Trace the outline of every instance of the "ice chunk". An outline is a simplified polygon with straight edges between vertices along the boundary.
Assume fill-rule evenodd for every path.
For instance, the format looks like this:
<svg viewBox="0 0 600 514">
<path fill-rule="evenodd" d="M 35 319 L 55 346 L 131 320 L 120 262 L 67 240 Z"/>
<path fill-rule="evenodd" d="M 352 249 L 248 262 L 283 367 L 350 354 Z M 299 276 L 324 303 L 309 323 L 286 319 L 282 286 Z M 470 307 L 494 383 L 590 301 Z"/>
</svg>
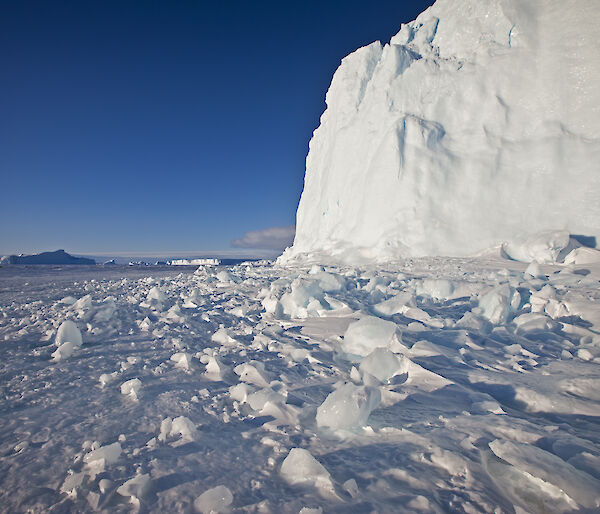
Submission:
<svg viewBox="0 0 600 514">
<path fill-rule="evenodd" d="M 343 488 L 349 493 L 352 498 L 356 498 L 358 496 L 360 492 L 357 483 L 355 479 L 349 479 L 343 483 Z"/>
<path fill-rule="evenodd" d="M 242 381 L 255 385 L 262 388 L 264 387 L 268 387 L 270 378 L 267 372 L 265 371 L 263 363 L 258 361 L 249 361 L 251 362 L 240 364 L 234 368 L 234 372 L 239 376 Z"/>
<path fill-rule="evenodd" d="M 232 400 L 237 401 L 241 403 L 245 403 L 248 399 L 248 395 L 253 391 L 253 388 L 249 385 L 245 383 L 240 383 L 236 385 L 229 388 L 229 394 Z"/>
<path fill-rule="evenodd" d="M 529 237 L 522 243 L 510 243 L 502 245 L 503 251 L 512 259 L 523 262 L 528 262 L 537 261 L 538 263 L 549 264 L 556 263 L 560 253 L 569 245 L 570 239 L 570 234 L 566 231 L 549 231 L 536 234 Z"/>
<path fill-rule="evenodd" d="M 333 486 L 330 475 L 326 468 L 313 457 L 307 450 L 300 448 L 292 448 L 283 462 L 281 466 L 280 473 L 283 479 L 290 485 L 313 486 L 320 490 L 323 493 L 333 493 Z"/>
<path fill-rule="evenodd" d="M 536 278 L 541 278 L 545 279 L 546 275 L 542 272 L 540 267 L 537 261 L 533 260 L 528 266 L 524 272 L 525 278 L 531 277 Z"/>
<path fill-rule="evenodd" d="M 373 308 L 374 312 L 383 316 L 391 316 L 398 313 L 404 313 L 407 307 L 415 307 L 414 296 L 408 292 L 402 292 L 391 298 L 375 305 Z"/>
<path fill-rule="evenodd" d="M 81 311 L 89 310 L 92 306 L 93 305 L 91 295 L 88 295 L 90 294 L 84 296 L 71 305 L 73 310 L 83 312 Z"/>
<path fill-rule="evenodd" d="M 227 344 L 236 343 L 235 339 L 230 336 L 228 330 L 222 326 L 211 336 L 211 340 L 217 343 L 227 345 Z"/>
<path fill-rule="evenodd" d="M 60 347 L 63 343 L 67 342 L 71 343 L 73 347 L 80 347 L 83 343 L 81 333 L 76 324 L 72 320 L 67 320 L 62 323 L 59 327 L 57 333 L 55 342 L 56 346 Z"/>
<path fill-rule="evenodd" d="M 150 289 L 147 295 L 146 299 L 149 304 L 161 304 L 166 302 L 167 298 L 163 291 L 159 287 L 155 286 Z"/>
<path fill-rule="evenodd" d="M 497 439 L 489 443 L 490 449 L 499 457 L 517 468 L 558 487 L 579 504 L 588 508 L 600 508 L 600 482 L 584 472 L 577 469 L 557 456 L 539 448 L 528 444 L 509 441 L 503 441 Z"/>
<path fill-rule="evenodd" d="M 284 395 L 280 392 L 277 392 L 270 388 L 264 388 L 259 390 L 248 395 L 247 401 L 251 408 L 258 411 L 262 410 L 267 402 L 278 403 L 285 403 L 287 396 L 287 391 Z"/>
<path fill-rule="evenodd" d="M 128 480 L 119 487 L 117 489 L 117 493 L 122 496 L 129 497 L 133 500 L 142 498 L 149 492 L 151 485 L 151 480 L 149 474 L 139 474 Z"/>
<path fill-rule="evenodd" d="M 479 299 L 479 307 L 483 316 L 494 324 L 502 324 L 506 322 L 510 314 L 518 309 L 520 301 L 520 296 L 518 292 L 506 284 L 495 287 Z"/>
<path fill-rule="evenodd" d="M 517 332 L 524 332 L 542 330 L 550 330 L 553 326 L 552 320 L 543 314 L 531 312 L 532 313 L 525 313 L 513 319 L 513 323 L 517 326 Z"/>
<path fill-rule="evenodd" d="M 173 354 L 169 359 L 174 362 L 176 367 L 182 369 L 186 371 L 192 369 L 193 365 L 192 361 L 192 357 L 188 354 L 184 352 L 180 352 Z"/>
<path fill-rule="evenodd" d="M 585 247 L 580 247 L 573 250 L 566 256 L 564 260 L 564 264 L 567 265 L 571 264 L 578 265 L 591 264 L 600 263 L 600 251 L 596 249 Z"/>
<path fill-rule="evenodd" d="M 201 356 L 200 361 L 206 365 L 205 375 L 212 380 L 222 380 L 227 372 L 228 368 L 221 362 L 217 355 L 210 355 L 206 354 Z"/>
<path fill-rule="evenodd" d="M 103 387 L 111 383 L 115 380 L 118 375 L 117 371 L 112 373 L 108 374 L 101 374 L 99 378 L 100 385 Z"/>
<path fill-rule="evenodd" d="M 196 440 L 198 433 L 195 425 L 190 419 L 184 416 L 180 416 L 173 419 L 169 418 L 168 417 L 162 420 L 158 440 L 162 442 L 166 442 L 168 438 L 179 437 L 179 440 L 173 445 L 176 446 Z"/>
<path fill-rule="evenodd" d="M 230 272 L 226 270 L 220 270 L 216 275 L 216 279 L 217 277 L 218 281 L 224 284 L 234 283 L 237 281 L 236 280 Z"/>
<path fill-rule="evenodd" d="M 360 361 L 359 369 L 363 373 L 368 373 L 378 379 L 379 381 L 384 382 L 396 375 L 408 372 L 408 367 L 405 363 L 406 359 L 403 355 L 399 357 L 386 348 L 377 348 Z"/>
<path fill-rule="evenodd" d="M 351 383 L 348 383 L 341 386 L 328 395 L 324 402 L 318 407 L 317 412 L 316 419 L 318 427 L 326 427 L 334 429 L 350 429 L 365 426 L 371 412 L 378 406 L 381 401 L 381 394 L 379 390 L 371 387 L 361 386 L 357 386 Z"/>
<path fill-rule="evenodd" d="M 376 347 L 388 348 L 397 342 L 396 329 L 396 324 L 373 316 L 365 316 L 359 320 L 350 324 L 344 335 L 344 339 L 341 344 L 342 350 L 349 354 L 360 356 L 365 356 L 372 352 Z"/>
<path fill-rule="evenodd" d="M 131 399 L 136 400 L 138 399 L 139 392 L 143 383 L 137 378 L 135 378 L 125 382 L 120 386 L 121 394 L 128 395 Z"/>
<path fill-rule="evenodd" d="M 286 293 L 281 297 L 280 302 L 284 314 L 292 318 L 298 318 L 315 317 L 319 316 L 321 312 L 332 309 L 324 297 L 324 291 L 317 281 L 300 278 L 296 278 L 291 285 L 291 291 Z"/>
<path fill-rule="evenodd" d="M 85 473 L 77 473 L 71 472 L 65 479 L 60 489 L 61 493 L 66 493 L 70 495 L 74 495 L 77 489 L 82 483 L 85 477 Z"/>
<path fill-rule="evenodd" d="M 71 357 L 77 347 L 72 342 L 68 341 L 59 346 L 51 355 L 54 361 L 58 361 L 62 360 L 67 359 Z"/>
<path fill-rule="evenodd" d="M 106 465 L 114 464 L 119 458 L 122 452 L 122 448 L 119 442 L 117 442 L 100 447 L 83 456 L 83 460 L 87 467 L 88 472 L 93 476 L 104 471 Z"/>
<path fill-rule="evenodd" d="M 233 501 L 233 496 L 230 490 L 226 486 L 220 485 L 202 493 L 194 502 L 194 507 L 196 511 L 203 514 L 222 513 L 228 512 L 230 506 Z"/>
<path fill-rule="evenodd" d="M 454 294 L 454 285 L 451 281 L 444 279 L 425 279 L 416 282 L 416 293 L 421 296 L 425 296 L 437 299 L 448 299 Z"/>
</svg>

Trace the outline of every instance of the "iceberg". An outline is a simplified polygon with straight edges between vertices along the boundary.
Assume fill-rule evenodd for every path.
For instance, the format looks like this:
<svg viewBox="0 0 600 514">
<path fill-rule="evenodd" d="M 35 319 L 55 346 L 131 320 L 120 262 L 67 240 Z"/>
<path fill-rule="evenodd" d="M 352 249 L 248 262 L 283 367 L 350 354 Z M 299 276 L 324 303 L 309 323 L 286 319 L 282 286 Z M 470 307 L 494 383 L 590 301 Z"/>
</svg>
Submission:
<svg viewBox="0 0 600 514">
<path fill-rule="evenodd" d="M 309 144 L 304 187 L 297 213 L 297 228 L 293 246 L 285 252 L 279 262 L 327 256 L 341 262 L 376 261 L 383 262 L 406 256 L 467 256 L 492 247 L 546 231 L 564 231 L 597 239 L 600 235 L 600 175 L 597 164 L 600 160 L 600 40 L 596 37 L 600 11 L 595 0 L 439 0 L 412 22 L 404 25 L 388 44 L 372 43 L 345 57 L 334 76 L 326 96 L 327 107 Z"/>
</svg>

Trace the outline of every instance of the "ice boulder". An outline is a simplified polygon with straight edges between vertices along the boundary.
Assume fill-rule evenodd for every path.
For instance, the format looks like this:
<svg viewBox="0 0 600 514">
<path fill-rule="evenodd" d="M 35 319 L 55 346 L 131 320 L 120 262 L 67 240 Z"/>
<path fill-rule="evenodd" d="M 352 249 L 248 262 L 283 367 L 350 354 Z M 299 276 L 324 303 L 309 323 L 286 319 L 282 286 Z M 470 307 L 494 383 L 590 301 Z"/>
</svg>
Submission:
<svg viewBox="0 0 600 514">
<path fill-rule="evenodd" d="M 72 343 L 73 347 L 79 347 L 83 345 L 82 337 L 81 333 L 76 324 L 70 320 L 62 322 L 58 329 L 55 341 L 56 346 L 60 347 L 63 343 L 68 342 Z"/>
<path fill-rule="evenodd" d="M 132 503 L 139 503 L 140 499 L 147 495 L 151 487 L 151 480 L 149 474 L 139 474 L 128 480 L 119 487 L 117 489 L 117 493 L 122 496 L 131 498 Z"/>
<path fill-rule="evenodd" d="M 396 324 L 373 316 L 365 316 L 360 319 L 350 324 L 345 332 L 343 340 L 341 344 L 341 348 L 345 353 L 358 356 L 365 356 L 372 352 L 375 348 L 388 348 L 398 341 L 396 334 Z"/>
<path fill-rule="evenodd" d="M 54 361 L 59 361 L 70 358 L 77 347 L 71 342 L 67 341 L 59 346 L 51 355 Z"/>
<path fill-rule="evenodd" d="M 184 371 L 190 371 L 193 367 L 192 356 L 185 352 L 177 352 L 170 357 L 170 359 L 174 364 L 176 368 L 184 369 Z"/>
<path fill-rule="evenodd" d="M 194 502 L 194 509 L 198 512 L 204 514 L 216 514 L 229 512 L 231 503 L 233 502 L 233 496 L 230 490 L 226 486 L 220 485 L 203 492 Z"/>
<path fill-rule="evenodd" d="M 322 494 L 333 493 L 333 486 L 330 475 L 326 468 L 312 456 L 310 452 L 301 448 L 292 448 L 283 462 L 281 466 L 280 473 L 283 479 L 289 484 L 293 486 L 315 486 Z"/>
<path fill-rule="evenodd" d="M 361 360 L 359 368 L 362 373 L 367 373 L 382 382 L 384 382 L 399 374 L 407 373 L 408 369 L 407 360 L 404 356 L 398 356 L 393 353 L 387 348 L 377 348 Z"/>
<path fill-rule="evenodd" d="M 137 400 L 138 398 L 142 383 L 138 378 L 134 378 L 125 382 L 121 384 L 120 388 L 121 394 L 125 395 L 134 400 Z"/>
<path fill-rule="evenodd" d="M 167 298 L 164 292 L 158 287 L 154 285 L 150 290 L 147 295 L 146 301 L 151 305 L 161 304 L 165 302 Z"/>
<path fill-rule="evenodd" d="M 116 442 L 111 444 L 99 447 L 93 450 L 84 456 L 83 460 L 86 466 L 86 470 L 92 477 L 99 473 L 104 472 L 106 465 L 114 464 L 119 458 L 122 452 L 122 448 L 119 442 Z"/>
<path fill-rule="evenodd" d="M 184 416 L 180 416 L 173 419 L 169 418 L 168 417 L 162 420 L 158 440 L 165 443 L 170 438 L 180 438 L 172 445 L 176 446 L 193 441 L 197 438 L 197 430 L 195 425 L 190 419 Z"/>
<path fill-rule="evenodd" d="M 571 241 L 569 232 L 565 231 L 548 231 L 535 234 L 530 236 L 521 242 L 505 243 L 501 248 L 507 256 L 514 260 L 530 263 L 534 261 L 543 264 L 552 264 L 557 262 L 562 252 L 567 249 Z"/>
<path fill-rule="evenodd" d="M 410 292 L 403 292 L 392 297 L 373 306 L 373 311 L 377 314 L 390 317 L 395 314 L 404 313 L 408 307 L 416 307 L 414 297 Z"/>
<path fill-rule="evenodd" d="M 573 264 L 575 265 L 596 264 L 600 263 L 600 251 L 596 249 L 585 247 L 580 247 L 573 250 L 565 257 L 564 262 L 565 265 Z"/>
<path fill-rule="evenodd" d="M 234 371 L 240 378 L 244 382 L 255 385 L 262 388 L 264 387 L 268 387 L 270 379 L 269 374 L 265 371 L 264 364 L 259 361 L 252 361 L 238 365 L 234 369 Z"/>
<path fill-rule="evenodd" d="M 375 388 L 363 386 L 357 386 L 351 383 L 346 383 L 338 388 L 328 395 L 324 402 L 318 407 L 317 412 L 316 419 L 318 427 L 325 427 L 333 429 L 351 429 L 361 427 L 366 425 L 370 413 L 378 406 L 381 401 L 381 394 L 379 390 Z"/>
<path fill-rule="evenodd" d="M 511 312 L 515 312 L 518 308 L 521 300 L 519 293 L 508 285 L 504 284 L 494 288 L 479 298 L 479 310 L 482 315 L 493 324 L 502 324 L 506 322 Z"/>
<path fill-rule="evenodd" d="M 320 312 L 331 309 L 324 296 L 324 291 L 318 281 L 301 278 L 296 278 L 291 285 L 291 291 L 286 293 L 281 297 L 280 302 L 284 314 L 292 318 L 297 318 L 316 317 L 320 315 Z"/>
</svg>

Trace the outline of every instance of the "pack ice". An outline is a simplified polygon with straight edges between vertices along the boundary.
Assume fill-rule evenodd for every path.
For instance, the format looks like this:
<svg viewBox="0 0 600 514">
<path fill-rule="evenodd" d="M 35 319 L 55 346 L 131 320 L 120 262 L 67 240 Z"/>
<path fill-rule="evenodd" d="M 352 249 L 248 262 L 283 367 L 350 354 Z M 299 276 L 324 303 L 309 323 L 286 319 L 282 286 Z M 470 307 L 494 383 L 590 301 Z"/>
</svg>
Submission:
<svg viewBox="0 0 600 514">
<path fill-rule="evenodd" d="M 541 231 L 560 230 L 600 238 L 600 90 L 600 40 L 596 37 L 600 16 L 597 0 L 439 0 L 414 21 L 403 26 L 388 44 L 372 43 L 343 58 L 326 95 L 327 108 L 311 140 L 293 247 L 285 255 L 285 259 L 324 255 L 344 261 L 358 262 L 375 258 L 384 261 L 401 256 L 447 255 L 464 256 L 504 243 L 515 243 Z"/>
<path fill-rule="evenodd" d="M 8 512 L 54 511 L 147 512 L 533 512 L 593 512 L 600 509 L 600 264 L 587 250 L 583 262 L 525 263 L 496 254 L 477 258 L 412 258 L 389 265 L 325 266 L 260 262 L 190 271 L 113 266 L 96 269 L 0 269 L 0 351 L 0 436 L 1 506 Z M 55 352 L 73 343 L 71 356 L 57 359 Z"/>
</svg>

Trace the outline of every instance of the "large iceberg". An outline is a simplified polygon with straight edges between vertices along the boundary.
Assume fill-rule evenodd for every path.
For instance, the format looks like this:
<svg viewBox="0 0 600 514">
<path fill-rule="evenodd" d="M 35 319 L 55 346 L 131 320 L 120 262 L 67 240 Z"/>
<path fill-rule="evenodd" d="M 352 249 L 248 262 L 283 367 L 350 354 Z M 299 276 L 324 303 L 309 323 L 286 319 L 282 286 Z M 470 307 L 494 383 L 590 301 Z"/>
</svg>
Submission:
<svg viewBox="0 0 600 514">
<path fill-rule="evenodd" d="M 304 188 L 297 213 L 297 229 L 293 247 L 285 252 L 282 260 L 319 255 L 385 260 L 401 256 L 445 255 L 462 256 L 543 231 L 558 230 L 600 238 L 600 40 L 597 36 L 600 18 L 597 0 L 439 0 L 414 21 L 401 27 L 389 44 L 372 43 L 345 57 L 335 74 L 326 97 L 327 107 L 309 145 Z"/>
</svg>

